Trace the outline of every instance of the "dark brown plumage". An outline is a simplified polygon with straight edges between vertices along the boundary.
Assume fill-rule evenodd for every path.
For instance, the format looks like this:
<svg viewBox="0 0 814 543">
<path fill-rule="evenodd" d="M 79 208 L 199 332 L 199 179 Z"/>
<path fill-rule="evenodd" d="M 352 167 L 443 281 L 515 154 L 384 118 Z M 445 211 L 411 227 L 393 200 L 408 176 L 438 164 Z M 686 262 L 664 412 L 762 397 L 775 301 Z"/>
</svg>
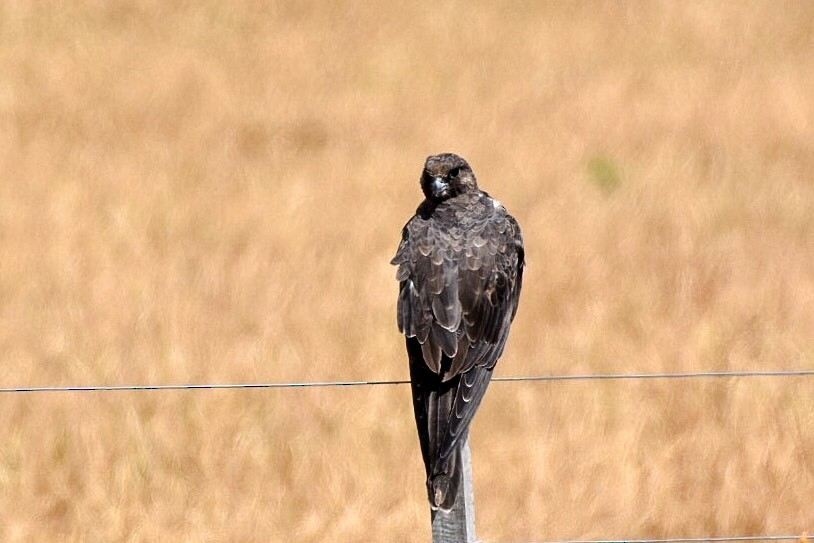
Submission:
<svg viewBox="0 0 814 543">
<path fill-rule="evenodd" d="M 428 157 L 421 178 L 421 186 L 425 196 L 415 215 L 404 227 L 401 242 L 392 263 L 398 266 L 397 275 L 400 285 L 397 313 L 399 330 L 405 334 L 409 359 L 415 416 L 427 477 L 428 498 L 432 507 L 450 510 L 455 501 L 460 481 L 460 448 L 466 438 L 470 424 L 486 390 L 496 363 L 503 351 L 518 305 L 524 262 L 523 243 L 519 225 L 500 203 L 478 188 L 475 175 L 465 160 L 455 154 L 441 154 Z"/>
</svg>

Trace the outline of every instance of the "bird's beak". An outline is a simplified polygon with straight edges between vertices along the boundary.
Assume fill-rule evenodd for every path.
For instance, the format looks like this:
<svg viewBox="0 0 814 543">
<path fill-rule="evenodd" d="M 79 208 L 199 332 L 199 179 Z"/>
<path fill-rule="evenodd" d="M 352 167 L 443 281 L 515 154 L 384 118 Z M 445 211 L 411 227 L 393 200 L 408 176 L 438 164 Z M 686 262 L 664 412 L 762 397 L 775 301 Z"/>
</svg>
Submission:
<svg viewBox="0 0 814 543">
<path fill-rule="evenodd" d="M 443 197 L 447 195 L 449 191 L 449 185 L 441 176 L 433 177 L 431 185 L 431 192 L 435 198 L 439 198 Z"/>
</svg>

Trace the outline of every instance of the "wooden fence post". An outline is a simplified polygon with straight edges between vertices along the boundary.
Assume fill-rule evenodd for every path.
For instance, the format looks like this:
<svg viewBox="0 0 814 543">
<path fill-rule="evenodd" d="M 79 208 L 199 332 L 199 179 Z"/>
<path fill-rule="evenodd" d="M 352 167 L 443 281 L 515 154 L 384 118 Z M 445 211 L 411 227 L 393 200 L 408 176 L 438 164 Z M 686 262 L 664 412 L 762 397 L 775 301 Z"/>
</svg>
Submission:
<svg viewBox="0 0 814 543">
<path fill-rule="evenodd" d="M 433 511 L 431 516 L 432 522 L 433 543 L 478 543 L 475 533 L 475 520 L 474 491 L 472 478 L 471 453 L 468 435 L 462 447 L 462 483 L 452 509 L 449 513 L 439 510 Z"/>
</svg>

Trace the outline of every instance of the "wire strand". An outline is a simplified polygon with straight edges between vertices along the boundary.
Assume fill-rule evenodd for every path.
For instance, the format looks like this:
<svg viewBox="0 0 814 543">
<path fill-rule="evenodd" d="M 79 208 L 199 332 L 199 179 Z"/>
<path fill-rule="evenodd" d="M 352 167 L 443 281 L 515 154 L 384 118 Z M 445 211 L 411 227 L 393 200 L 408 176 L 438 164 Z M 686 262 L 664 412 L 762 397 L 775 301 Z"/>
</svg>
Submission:
<svg viewBox="0 0 814 543">
<path fill-rule="evenodd" d="M 682 538 L 648 539 L 624 539 L 614 540 L 610 539 L 594 540 L 560 540 L 538 541 L 532 543 L 705 543 L 709 542 L 714 543 L 748 541 L 785 541 L 792 540 L 807 541 L 808 537 L 806 533 L 799 535 L 768 535 L 746 536 L 718 537 Z"/>
<path fill-rule="evenodd" d="M 78 392 L 119 391 L 203 390 L 309 388 L 370 386 L 389 385 L 400 385 L 409 384 L 409 380 L 364 380 L 360 381 L 327 381 L 305 382 L 200 384 L 181 384 L 73 386 L 5 387 L 0 389 L 0 393 Z M 577 381 L 592 380 L 629 380 L 662 379 L 713 378 L 814 376 L 814 370 L 757 370 L 755 371 L 737 371 L 670 373 L 606 374 L 592 374 L 504 377 L 496 377 L 491 380 L 497 382 Z"/>
</svg>

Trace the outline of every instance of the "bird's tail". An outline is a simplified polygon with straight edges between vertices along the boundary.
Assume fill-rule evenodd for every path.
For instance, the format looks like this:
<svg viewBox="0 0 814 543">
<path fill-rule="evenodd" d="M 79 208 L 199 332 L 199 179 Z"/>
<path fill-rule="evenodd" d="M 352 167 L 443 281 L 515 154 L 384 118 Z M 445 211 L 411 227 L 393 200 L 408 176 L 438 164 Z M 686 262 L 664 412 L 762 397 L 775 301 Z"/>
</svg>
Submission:
<svg viewBox="0 0 814 543">
<path fill-rule="evenodd" d="M 461 470 L 462 466 L 461 450 L 459 444 L 454 450 L 446 462 L 441 463 L 433 469 L 433 473 L 427 478 L 427 486 L 429 501 L 433 510 L 440 509 L 446 511 L 450 511 L 453 507 L 461 484 L 462 476 Z"/>
</svg>

